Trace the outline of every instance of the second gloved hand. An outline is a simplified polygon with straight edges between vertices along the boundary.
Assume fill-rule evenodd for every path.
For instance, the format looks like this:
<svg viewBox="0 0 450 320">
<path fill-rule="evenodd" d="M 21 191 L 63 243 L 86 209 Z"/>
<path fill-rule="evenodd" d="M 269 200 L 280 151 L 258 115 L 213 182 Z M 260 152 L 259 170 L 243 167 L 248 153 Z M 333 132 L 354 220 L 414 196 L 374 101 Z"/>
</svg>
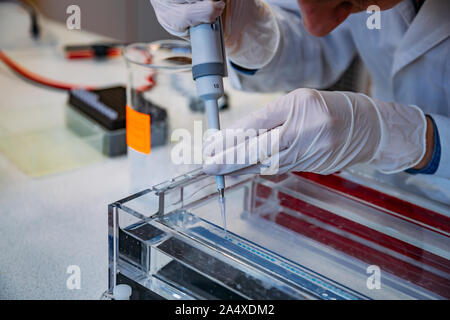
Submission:
<svg viewBox="0 0 450 320">
<path fill-rule="evenodd" d="M 274 15 L 270 7 L 262 0 L 224 0 L 220 1 L 204 0 L 150 0 L 160 24 L 171 34 L 185 38 L 189 38 L 189 27 L 212 22 L 223 13 L 224 40 L 228 58 L 236 64 L 249 69 L 258 69 L 269 63 L 275 54 L 280 38 L 280 32 Z"/>
<path fill-rule="evenodd" d="M 303 171 L 324 174 L 329 174 L 358 163 L 371 163 L 385 173 L 398 172 L 415 166 L 423 158 L 426 148 L 426 119 L 422 111 L 416 107 L 378 101 L 361 94 L 346 92 L 331 92 L 306 89 L 298 89 L 285 96 L 278 99 L 264 108 L 249 115 L 228 129 L 219 132 L 212 136 L 204 146 L 204 171 L 212 175 L 256 173 L 261 174 L 276 174 L 291 171 Z"/>
</svg>

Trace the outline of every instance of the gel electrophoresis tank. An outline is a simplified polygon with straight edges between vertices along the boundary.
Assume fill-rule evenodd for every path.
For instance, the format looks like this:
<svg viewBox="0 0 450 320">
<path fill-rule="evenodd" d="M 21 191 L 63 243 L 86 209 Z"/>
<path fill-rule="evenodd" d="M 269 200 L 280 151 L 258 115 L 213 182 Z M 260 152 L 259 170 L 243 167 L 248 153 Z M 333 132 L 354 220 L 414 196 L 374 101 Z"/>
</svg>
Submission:
<svg viewBox="0 0 450 320">
<path fill-rule="evenodd" d="M 303 173 L 267 177 L 261 176 L 228 177 L 226 194 L 227 202 L 227 233 L 224 232 L 214 179 L 196 171 L 171 180 L 117 202 L 109 206 L 109 293 L 118 284 L 124 283 L 133 287 L 132 299 L 158 298 L 175 299 L 444 299 L 450 298 L 450 244 L 449 239 L 450 221 L 447 207 L 412 203 L 382 191 L 374 185 L 369 186 L 358 183 L 348 174 L 325 176 Z"/>
</svg>

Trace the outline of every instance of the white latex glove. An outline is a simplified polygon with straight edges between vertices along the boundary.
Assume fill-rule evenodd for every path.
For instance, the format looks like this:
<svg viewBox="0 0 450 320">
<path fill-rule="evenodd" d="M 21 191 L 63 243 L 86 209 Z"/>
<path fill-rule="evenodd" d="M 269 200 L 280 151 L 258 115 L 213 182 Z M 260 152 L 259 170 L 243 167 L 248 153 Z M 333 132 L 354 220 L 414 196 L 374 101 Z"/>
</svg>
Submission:
<svg viewBox="0 0 450 320">
<path fill-rule="evenodd" d="M 158 20 L 165 30 L 173 35 L 185 38 L 189 36 L 189 27 L 198 25 L 202 23 L 209 23 L 213 21 L 222 14 L 222 12 L 225 7 L 225 1 L 197 0 L 150 0 Z"/>
<path fill-rule="evenodd" d="M 372 99 L 362 94 L 346 92 L 330 92 L 307 89 L 299 89 L 272 102 L 268 106 L 249 115 L 233 125 L 230 129 L 243 129 L 236 139 L 230 139 L 229 130 L 224 130 L 212 135 L 204 145 L 204 172 L 213 175 L 258 173 L 265 174 L 276 174 L 291 171 L 303 171 L 324 174 L 329 174 L 358 163 L 371 163 L 384 173 L 398 172 L 416 166 L 424 156 L 426 149 L 426 119 L 422 111 L 417 107 L 384 102 Z M 278 147 L 268 152 L 259 147 L 256 153 L 257 162 L 251 152 L 255 146 L 262 146 L 264 141 L 268 141 L 268 145 L 275 141 L 279 141 Z M 267 129 L 267 132 L 245 138 L 247 129 Z M 237 162 L 234 155 L 241 159 L 245 153 L 245 161 Z M 279 140 L 274 133 L 278 132 Z M 235 164 L 220 164 L 231 162 Z"/>
<path fill-rule="evenodd" d="M 185 38 L 189 37 L 189 27 L 204 23 L 210 23 L 223 13 L 224 40 L 228 58 L 236 64 L 249 69 L 258 69 L 269 63 L 275 54 L 280 40 L 280 32 L 273 13 L 268 5 L 262 0 L 225 0 L 221 1 L 201 0 L 150 0 L 160 24 L 171 34 Z"/>
<path fill-rule="evenodd" d="M 280 31 L 274 14 L 269 6 L 262 0 L 227 0 L 223 20 L 225 45 L 228 58 L 237 65 L 250 69 L 258 69 L 263 67 L 271 61 L 275 54 L 280 42 Z"/>
</svg>

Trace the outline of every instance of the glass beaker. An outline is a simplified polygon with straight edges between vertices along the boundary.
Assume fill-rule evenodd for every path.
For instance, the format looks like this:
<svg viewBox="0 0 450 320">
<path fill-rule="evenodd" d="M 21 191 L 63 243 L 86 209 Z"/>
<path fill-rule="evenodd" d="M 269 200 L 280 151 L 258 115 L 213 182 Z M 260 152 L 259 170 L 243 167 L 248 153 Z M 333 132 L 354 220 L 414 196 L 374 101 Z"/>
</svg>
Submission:
<svg viewBox="0 0 450 320">
<path fill-rule="evenodd" d="M 189 42 L 181 40 L 162 40 L 146 44 L 140 43 L 127 46 L 123 51 L 127 67 L 127 135 L 128 155 L 130 163 L 130 186 L 132 191 L 139 191 L 158 181 L 164 181 L 167 177 L 177 172 L 170 158 L 169 137 L 169 123 L 171 129 L 189 127 L 189 101 L 197 96 L 191 70 L 191 48 Z"/>
</svg>

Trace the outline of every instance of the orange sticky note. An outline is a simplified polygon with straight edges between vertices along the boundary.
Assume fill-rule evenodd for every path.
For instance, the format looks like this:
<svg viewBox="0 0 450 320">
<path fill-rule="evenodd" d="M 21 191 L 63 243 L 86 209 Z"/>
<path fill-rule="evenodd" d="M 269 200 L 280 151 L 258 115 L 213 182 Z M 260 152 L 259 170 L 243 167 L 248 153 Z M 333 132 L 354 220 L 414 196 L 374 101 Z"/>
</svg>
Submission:
<svg viewBox="0 0 450 320">
<path fill-rule="evenodd" d="M 149 154 L 151 150 L 151 119 L 150 115 L 141 113 L 135 110 L 128 106 L 126 106 L 126 135 L 127 145 L 131 148 L 137 151 L 145 154 Z"/>
</svg>

